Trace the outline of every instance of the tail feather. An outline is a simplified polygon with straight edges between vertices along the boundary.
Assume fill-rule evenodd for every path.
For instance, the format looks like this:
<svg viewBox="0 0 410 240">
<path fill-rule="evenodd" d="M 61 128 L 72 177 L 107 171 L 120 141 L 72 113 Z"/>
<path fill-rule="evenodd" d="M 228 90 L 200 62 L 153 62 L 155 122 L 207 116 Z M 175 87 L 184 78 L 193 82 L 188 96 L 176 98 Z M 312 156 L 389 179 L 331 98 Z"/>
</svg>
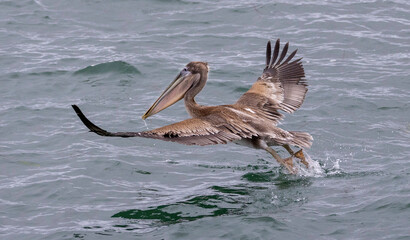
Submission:
<svg viewBox="0 0 410 240">
<path fill-rule="evenodd" d="M 292 134 L 293 138 L 291 144 L 294 145 L 298 146 L 302 148 L 310 148 L 312 144 L 313 140 L 313 138 L 309 133 L 303 132 L 291 131 L 290 133 Z"/>
</svg>

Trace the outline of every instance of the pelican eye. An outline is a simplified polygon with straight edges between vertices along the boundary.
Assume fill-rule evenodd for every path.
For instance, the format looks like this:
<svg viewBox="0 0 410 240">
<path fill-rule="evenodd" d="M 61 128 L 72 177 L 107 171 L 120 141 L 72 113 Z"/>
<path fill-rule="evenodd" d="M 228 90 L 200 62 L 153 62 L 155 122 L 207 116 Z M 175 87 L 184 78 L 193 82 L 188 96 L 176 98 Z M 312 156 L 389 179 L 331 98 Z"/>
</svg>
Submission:
<svg viewBox="0 0 410 240">
<path fill-rule="evenodd" d="M 189 73 L 190 73 L 188 69 L 188 67 L 184 67 L 181 71 L 181 73 L 179 74 L 186 75 Z"/>
</svg>

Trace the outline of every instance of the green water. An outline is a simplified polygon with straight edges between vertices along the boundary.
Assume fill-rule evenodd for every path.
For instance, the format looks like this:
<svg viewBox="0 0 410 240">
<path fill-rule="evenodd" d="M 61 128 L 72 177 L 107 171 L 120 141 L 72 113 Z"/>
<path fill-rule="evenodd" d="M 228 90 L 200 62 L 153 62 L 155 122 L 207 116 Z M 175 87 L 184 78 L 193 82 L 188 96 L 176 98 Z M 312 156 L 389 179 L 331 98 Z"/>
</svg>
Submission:
<svg viewBox="0 0 410 240">
<path fill-rule="evenodd" d="M 296 3 L 285 1 L 80 1 L 22 0 L 0 2 L 0 239 L 334 239 L 410 239 L 410 31 L 410 3 L 406 1 L 307 1 Z M 92 121 L 110 131 L 140 131 L 170 124 L 188 117 L 182 102 L 144 121 L 140 118 L 186 63 L 193 61 L 208 61 L 211 71 L 207 85 L 198 97 L 198 102 L 208 105 L 231 104 L 245 92 L 260 75 L 264 66 L 266 41 L 278 39 L 290 43 L 290 50 L 298 48 L 298 56 L 303 58 L 309 89 L 306 99 L 300 110 L 286 117 L 280 126 L 288 130 L 308 131 L 315 139 L 312 148 L 307 151 L 312 160 L 318 163 L 320 171 L 290 177 L 266 152 L 231 144 L 201 147 L 194 147 L 147 139 L 128 139 L 104 138 L 88 132 L 71 108 L 71 104 L 77 104 Z"/>
</svg>

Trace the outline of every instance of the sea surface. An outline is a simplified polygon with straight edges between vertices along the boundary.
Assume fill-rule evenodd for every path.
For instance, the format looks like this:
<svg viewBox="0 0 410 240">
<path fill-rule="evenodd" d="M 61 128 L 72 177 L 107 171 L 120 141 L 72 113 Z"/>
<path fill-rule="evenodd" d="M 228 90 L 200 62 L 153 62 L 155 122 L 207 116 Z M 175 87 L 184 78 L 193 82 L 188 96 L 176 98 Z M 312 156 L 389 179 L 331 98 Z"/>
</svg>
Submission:
<svg viewBox="0 0 410 240">
<path fill-rule="evenodd" d="M 112 1 L 0 0 L 0 240 L 29 239 L 288 239 L 410 239 L 410 2 L 406 0 L 273 1 L 131 0 Z M 143 131 L 180 121 L 188 117 L 182 101 L 143 122 L 141 116 L 189 61 L 208 61 L 211 71 L 207 85 L 197 98 L 200 104 L 213 105 L 234 103 L 261 74 L 264 67 L 266 42 L 279 38 L 284 43 L 290 41 L 290 50 L 298 49 L 297 56 L 303 59 L 309 90 L 303 106 L 295 114 L 287 115 L 280 125 L 283 129 L 309 132 L 315 139 L 313 146 L 305 151 L 317 167 L 291 176 L 266 152 L 233 144 L 199 147 L 139 138 L 105 138 L 89 132 L 70 107 L 76 103 L 93 122 L 109 131 Z M 274 148 L 285 158 L 286 152 L 280 148 Z"/>
</svg>

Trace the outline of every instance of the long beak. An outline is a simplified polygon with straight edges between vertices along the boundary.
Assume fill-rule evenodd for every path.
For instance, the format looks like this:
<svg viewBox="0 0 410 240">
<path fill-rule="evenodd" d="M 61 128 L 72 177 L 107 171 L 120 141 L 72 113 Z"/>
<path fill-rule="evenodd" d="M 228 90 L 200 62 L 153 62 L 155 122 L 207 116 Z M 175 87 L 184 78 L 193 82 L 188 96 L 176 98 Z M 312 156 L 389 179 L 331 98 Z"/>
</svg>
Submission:
<svg viewBox="0 0 410 240">
<path fill-rule="evenodd" d="M 175 103 L 183 98 L 185 94 L 189 89 L 192 85 L 192 80 L 191 80 L 193 75 L 189 72 L 183 74 L 179 74 L 175 79 L 154 103 L 142 117 L 143 121 L 150 116 L 155 114 L 161 111 Z"/>
</svg>

